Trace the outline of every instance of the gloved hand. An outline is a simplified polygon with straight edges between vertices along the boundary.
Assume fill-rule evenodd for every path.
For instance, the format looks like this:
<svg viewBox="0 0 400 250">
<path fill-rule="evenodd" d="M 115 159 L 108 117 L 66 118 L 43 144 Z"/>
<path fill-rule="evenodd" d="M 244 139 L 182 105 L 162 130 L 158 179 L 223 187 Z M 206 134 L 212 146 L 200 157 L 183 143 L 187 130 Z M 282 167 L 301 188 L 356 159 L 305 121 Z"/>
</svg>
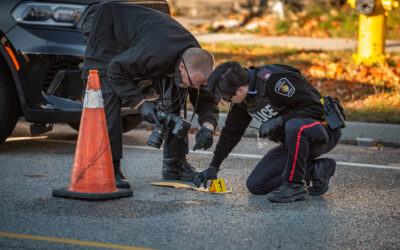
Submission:
<svg viewBox="0 0 400 250">
<path fill-rule="evenodd" d="M 211 128 L 204 126 L 196 133 L 195 140 L 196 138 L 196 142 L 193 148 L 193 152 L 194 151 L 197 149 L 207 149 L 211 147 L 213 143 L 213 131 Z"/>
<path fill-rule="evenodd" d="M 155 123 L 158 125 L 160 124 L 155 110 L 156 108 L 156 106 L 154 102 L 148 102 L 146 101 L 140 105 L 139 109 L 141 113 L 142 118 L 146 121 L 150 122 L 151 123 Z"/>
<path fill-rule="evenodd" d="M 203 183 L 205 190 L 207 187 L 208 180 L 212 180 L 217 179 L 217 174 L 219 170 L 219 169 L 215 167 L 210 165 L 209 168 L 199 173 L 195 179 L 194 183 L 197 188 L 201 187 L 200 186 L 202 182 Z"/>
<path fill-rule="evenodd" d="M 262 124 L 259 129 L 259 136 L 262 138 L 264 138 L 271 135 L 274 131 L 276 129 L 283 125 L 283 121 L 281 116 L 277 116 L 279 117 L 274 118 L 262 123 Z"/>
</svg>

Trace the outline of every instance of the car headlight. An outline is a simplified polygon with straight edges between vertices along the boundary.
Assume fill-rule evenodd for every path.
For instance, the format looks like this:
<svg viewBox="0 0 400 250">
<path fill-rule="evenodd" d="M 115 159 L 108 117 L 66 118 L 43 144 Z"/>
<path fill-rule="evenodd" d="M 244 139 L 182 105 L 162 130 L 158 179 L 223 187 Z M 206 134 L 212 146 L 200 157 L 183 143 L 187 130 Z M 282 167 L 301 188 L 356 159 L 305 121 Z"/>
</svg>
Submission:
<svg viewBox="0 0 400 250">
<path fill-rule="evenodd" d="M 72 4 L 56 3 L 34 2 L 24 2 L 19 5 L 12 11 L 12 15 L 15 20 L 19 23 L 26 24 L 41 25 L 54 26 L 73 27 L 80 19 L 82 14 L 87 6 L 86 5 Z"/>
</svg>

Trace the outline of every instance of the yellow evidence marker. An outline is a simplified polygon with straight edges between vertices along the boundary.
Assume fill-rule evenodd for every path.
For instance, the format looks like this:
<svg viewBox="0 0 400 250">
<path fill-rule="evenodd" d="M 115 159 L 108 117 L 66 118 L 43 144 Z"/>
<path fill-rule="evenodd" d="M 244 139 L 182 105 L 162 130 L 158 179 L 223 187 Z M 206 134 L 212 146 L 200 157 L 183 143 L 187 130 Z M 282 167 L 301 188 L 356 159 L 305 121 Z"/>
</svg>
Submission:
<svg viewBox="0 0 400 250">
<path fill-rule="evenodd" d="M 209 190 L 209 192 L 221 193 L 225 193 L 226 192 L 226 188 L 224 182 L 224 180 L 222 179 L 214 179 L 213 181 L 212 179 L 212 183 L 211 186 Z"/>
</svg>

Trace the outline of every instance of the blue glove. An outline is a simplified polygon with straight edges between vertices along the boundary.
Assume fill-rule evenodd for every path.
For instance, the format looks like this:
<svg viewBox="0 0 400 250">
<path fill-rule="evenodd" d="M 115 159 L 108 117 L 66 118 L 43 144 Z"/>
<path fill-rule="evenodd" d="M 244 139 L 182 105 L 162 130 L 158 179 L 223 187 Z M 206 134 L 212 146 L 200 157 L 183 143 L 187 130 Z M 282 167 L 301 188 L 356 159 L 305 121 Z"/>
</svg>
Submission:
<svg viewBox="0 0 400 250">
<path fill-rule="evenodd" d="M 196 134 L 195 139 L 196 137 L 196 142 L 193 148 L 194 152 L 197 149 L 207 149 L 211 147 L 213 143 L 213 131 L 210 127 L 206 126 L 203 126 Z"/>
<path fill-rule="evenodd" d="M 271 135 L 275 130 L 283 125 L 283 121 L 281 116 L 277 116 L 279 117 L 274 118 L 262 123 L 262 124 L 259 129 L 259 135 L 261 138 L 270 137 Z"/>
</svg>

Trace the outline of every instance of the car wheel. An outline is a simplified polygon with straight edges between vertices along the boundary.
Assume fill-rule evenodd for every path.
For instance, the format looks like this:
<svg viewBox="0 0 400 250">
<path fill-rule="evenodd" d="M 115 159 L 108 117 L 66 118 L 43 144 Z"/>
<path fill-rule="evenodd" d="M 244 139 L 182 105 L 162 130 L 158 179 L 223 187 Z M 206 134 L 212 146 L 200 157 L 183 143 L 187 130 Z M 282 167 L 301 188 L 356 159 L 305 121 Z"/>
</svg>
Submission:
<svg viewBox="0 0 400 250">
<path fill-rule="evenodd" d="M 122 123 L 123 133 L 125 133 L 137 127 L 142 121 L 142 119 L 140 115 L 128 115 L 130 116 L 126 116 L 122 117 Z M 79 127 L 80 123 L 78 122 L 71 123 L 73 122 L 69 123 L 68 123 L 70 127 L 77 131 L 79 131 Z"/>
<path fill-rule="evenodd" d="M 16 89 L 14 84 L 8 71 L 4 68 L 0 67 L 0 143 L 3 143 L 11 133 L 15 127 L 20 113 L 20 108 Z"/>
</svg>

